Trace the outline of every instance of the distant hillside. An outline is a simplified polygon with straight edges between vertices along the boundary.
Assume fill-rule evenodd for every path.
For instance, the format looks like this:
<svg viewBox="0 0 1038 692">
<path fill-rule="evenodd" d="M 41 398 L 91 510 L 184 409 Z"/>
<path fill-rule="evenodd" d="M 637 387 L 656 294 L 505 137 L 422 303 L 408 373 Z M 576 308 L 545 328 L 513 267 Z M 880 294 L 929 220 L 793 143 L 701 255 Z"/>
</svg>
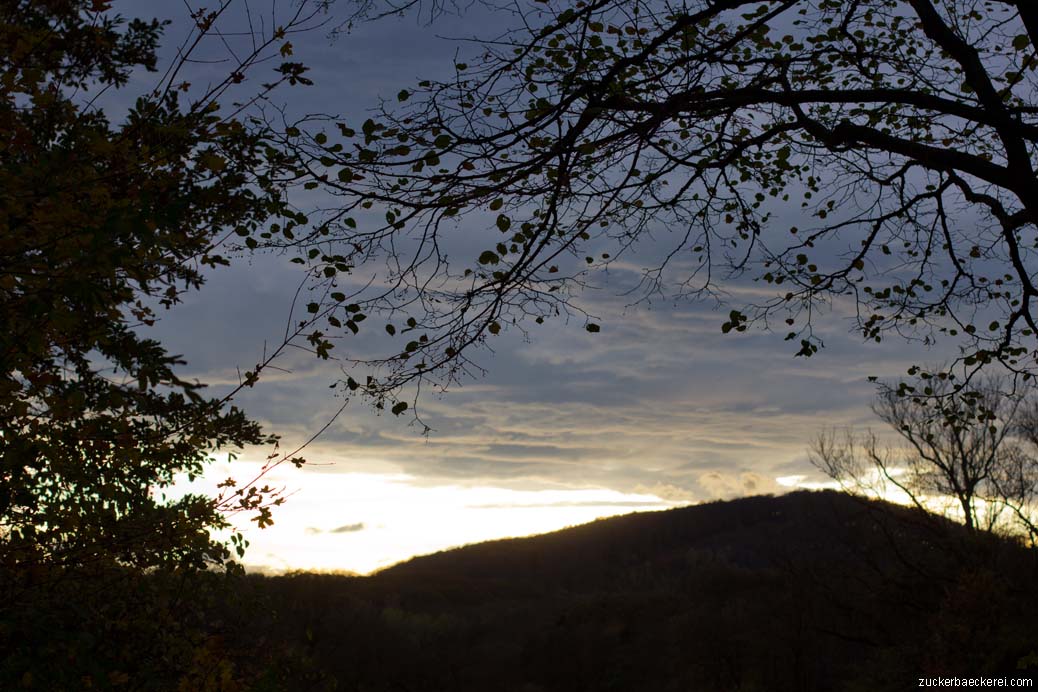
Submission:
<svg viewBox="0 0 1038 692">
<path fill-rule="evenodd" d="M 858 551 L 861 541 L 872 543 L 877 521 L 924 541 L 935 520 L 953 532 L 959 527 L 890 503 L 872 503 L 842 493 L 801 491 L 777 497 L 761 496 L 659 511 L 616 516 L 538 536 L 490 541 L 415 558 L 383 570 L 378 578 L 444 577 L 513 582 L 519 577 L 535 580 L 551 580 L 553 589 L 573 580 L 573 588 L 634 568 L 681 569 L 689 551 L 702 551 L 705 556 L 747 569 L 762 569 L 790 559 L 807 562 L 846 559 L 848 551 Z"/>
<path fill-rule="evenodd" d="M 801 492 L 778 497 L 759 497 L 611 518 L 544 535 L 483 543 L 409 560 L 368 578 L 303 574 L 251 580 L 259 596 L 270 602 L 269 619 L 249 624 L 248 631 L 263 633 L 262 646 L 277 643 L 296 664 L 283 672 L 299 689 L 567 691 L 580 690 L 897 690 L 916 687 L 920 676 L 958 674 L 976 675 L 1012 672 L 1038 650 L 1038 573 L 1034 553 L 990 536 L 978 537 L 938 517 L 886 503 L 865 501 L 833 492 Z"/>
</svg>

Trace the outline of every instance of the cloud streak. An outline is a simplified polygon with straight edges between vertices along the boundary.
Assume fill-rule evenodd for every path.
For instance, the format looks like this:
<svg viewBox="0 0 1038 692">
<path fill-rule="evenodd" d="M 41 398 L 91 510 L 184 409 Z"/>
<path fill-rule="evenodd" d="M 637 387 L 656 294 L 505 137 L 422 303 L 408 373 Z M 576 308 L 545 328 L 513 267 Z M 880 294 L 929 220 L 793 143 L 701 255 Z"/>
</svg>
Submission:
<svg viewBox="0 0 1038 692">
<path fill-rule="evenodd" d="M 308 527 L 304 530 L 307 535 L 340 534 L 354 533 L 365 530 L 366 526 L 363 522 L 359 522 L 340 526 L 330 529 L 322 529 L 314 527 Z"/>
</svg>

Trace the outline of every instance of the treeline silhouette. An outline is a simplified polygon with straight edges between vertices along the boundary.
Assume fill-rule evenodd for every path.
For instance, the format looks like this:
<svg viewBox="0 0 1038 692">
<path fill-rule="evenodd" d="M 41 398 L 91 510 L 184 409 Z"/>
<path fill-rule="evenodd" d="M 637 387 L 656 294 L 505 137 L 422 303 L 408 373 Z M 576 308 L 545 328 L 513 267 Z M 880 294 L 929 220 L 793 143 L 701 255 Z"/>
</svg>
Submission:
<svg viewBox="0 0 1038 692">
<path fill-rule="evenodd" d="M 759 497 L 611 518 L 541 536 L 494 541 L 413 559 L 366 578 L 302 573 L 275 577 L 250 575 L 245 599 L 257 605 L 242 622 L 242 613 L 224 609 L 239 648 L 266 659 L 262 684 L 274 689 L 382 691 L 505 690 L 517 692 L 591 690 L 898 690 L 916 686 L 922 676 L 1038 673 L 1038 566 L 1034 552 L 1005 539 L 967 532 L 961 526 L 916 510 L 832 492 L 800 492 L 778 497 Z"/>
</svg>

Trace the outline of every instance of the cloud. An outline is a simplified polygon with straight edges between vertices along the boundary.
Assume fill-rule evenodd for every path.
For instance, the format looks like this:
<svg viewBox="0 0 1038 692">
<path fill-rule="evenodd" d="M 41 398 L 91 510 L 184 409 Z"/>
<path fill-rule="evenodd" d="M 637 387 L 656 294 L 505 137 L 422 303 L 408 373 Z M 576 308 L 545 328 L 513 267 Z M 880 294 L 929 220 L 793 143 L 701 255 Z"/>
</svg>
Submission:
<svg viewBox="0 0 1038 692">
<path fill-rule="evenodd" d="M 653 495 L 661 499 L 669 502 L 682 503 L 693 502 L 698 499 L 696 493 L 687 488 L 667 483 L 658 482 L 648 485 L 640 484 L 635 487 L 634 492 L 641 494 L 646 494 Z"/>
<path fill-rule="evenodd" d="M 365 525 L 362 521 L 357 523 L 344 525 L 329 530 L 328 533 L 335 534 L 358 532 L 365 529 Z"/>
<path fill-rule="evenodd" d="M 781 492 L 785 490 L 775 479 L 767 477 L 755 472 L 746 471 L 736 474 L 715 471 L 701 474 L 697 480 L 701 488 L 706 492 L 710 499 L 729 499 L 735 497 Z"/>
<path fill-rule="evenodd" d="M 601 488 L 649 494 L 672 503 L 778 491 L 773 478 L 813 473 L 804 450 L 823 425 L 868 425 L 873 389 L 866 376 L 894 377 L 920 354 L 893 341 L 868 345 L 850 331 L 853 311 L 837 299 L 828 314 L 816 314 L 815 330 L 827 347 L 810 359 L 792 358 L 795 349 L 779 335 L 755 331 L 724 335 L 720 331 L 728 310 L 711 301 L 658 301 L 632 309 L 622 290 L 640 278 L 640 267 L 667 249 L 664 228 L 659 245 L 645 245 L 613 267 L 601 290 L 586 291 L 576 298 L 603 328 L 597 335 L 584 332 L 582 319 L 554 319 L 530 328 L 529 340 L 512 328 L 489 340 L 487 350 L 470 354 L 489 374 L 438 397 L 423 393 L 417 408 L 433 432 L 424 438 L 405 416 L 380 415 L 356 400 L 303 455 L 318 463 L 285 480 L 289 487 L 320 483 L 318 473 L 406 472 L 422 483 L 495 484 L 512 488 Z M 150 332 L 188 360 L 187 372 L 215 385 L 213 395 L 238 382 L 238 367 L 249 370 L 265 351 L 279 344 L 300 275 L 284 256 L 249 257 L 212 274 L 201 292 L 192 292 Z M 308 41 L 306 59 L 317 85 L 294 95 L 291 107 L 301 112 L 333 110 L 355 123 L 367 117 L 362 108 L 435 72 L 452 76 L 456 44 L 440 41 L 425 26 L 389 19 L 365 26 L 336 44 Z M 283 450 L 306 439 L 335 413 L 341 403 L 328 388 L 345 360 L 376 351 L 387 338 L 373 313 L 366 324 L 378 327 L 338 342 L 331 361 L 323 362 L 294 349 L 276 364 L 293 372 L 270 371 L 255 388 L 241 393 L 234 402 L 282 438 Z M 463 261 L 483 235 L 475 217 L 462 220 L 444 250 Z M 744 279 L 725 283 L 733 303 L 758 302 L 771 291 Z M 462 24 L 484 32 L 508 19 L 502 13 L 473 11 Z M 392 35 L 401 49 L 385 60 L 366 59 Z M 310 535 L 361 532 L 363 523 L 331 529 L 305 528 Z M 363 285 L 376 270 L 361 265 L 347 281 Z"/>
<path fill-rule="evenodd" d="M 307 535 L 336 534 L 353 533 L 365 530 L 366 526 L 362 521 L 357 523 L 348 524 L 325 530 L 314 527 L 308 527 L 304 530 Z"/>
</svg>

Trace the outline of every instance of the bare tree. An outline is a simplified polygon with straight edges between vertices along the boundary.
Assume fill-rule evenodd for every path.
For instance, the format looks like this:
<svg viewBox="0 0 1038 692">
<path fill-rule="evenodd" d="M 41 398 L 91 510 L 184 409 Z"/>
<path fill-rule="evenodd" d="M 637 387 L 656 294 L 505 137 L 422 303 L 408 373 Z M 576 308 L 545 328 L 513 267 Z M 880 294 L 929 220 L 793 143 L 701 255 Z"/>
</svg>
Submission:
<svg viewBox="0 0 1038 692">
<path fill-rule="evenodd" d="M 1007 529 L 1024 534 L 1033 545 L 1036 538 L 1033 508 L 1038 488 L 1038 409 L 1031 398 L 1009 390 L 1006 379 L 987 377 L 968 388 L 957 388 L 952 378 L 936 380 L 929 384 L 929 394 L 908 394 L 904 385 L 882 388 L 872 408 L 876 415 L 897 433 L 897 443 L 884 443 L 874 431 L 826 430 L 814 441 L 809 455 L 814 464 L 849 491 L 883 497 L 899 491 L 918 507 L 960 517 L 970 530 L 1001 531 Z"/>
</svg>

